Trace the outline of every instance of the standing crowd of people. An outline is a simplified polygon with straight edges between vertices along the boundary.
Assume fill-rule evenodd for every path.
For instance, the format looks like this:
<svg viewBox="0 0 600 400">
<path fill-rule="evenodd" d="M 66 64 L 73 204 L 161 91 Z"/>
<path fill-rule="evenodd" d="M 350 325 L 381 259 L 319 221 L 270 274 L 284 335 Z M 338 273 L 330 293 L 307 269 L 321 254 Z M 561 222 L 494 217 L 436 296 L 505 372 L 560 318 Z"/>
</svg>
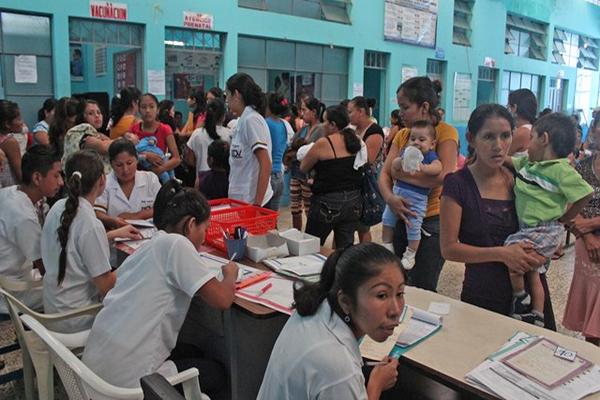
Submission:
<svg viewBox="0 0 600 400">
<path fill-rule="evenodd" d="M 373 116 L 374 100 L 359 96 L 328 107 L 312 95 L 300 96 L 294 105 L 279 93 L 265 93 L 248 74 L 238 73 L 227 79 L 225 90 L 193 91 L 187 100 L 190 111 L 184 124 L 178 120 L 173 102 L 133 88 L 122 89 L 112 102 L 109 114 L 95 100 L 66 97 L 44 101 L 33 129 L 25 131 L 18 103 L 0 100 L 0 274 L 13 279 L 32 279 L 43 274 L 43 290 L 19 294 L 31 308 L 57 313 L 104 301 L 100 314 L 63 323 L 57 330 L 71 332 L 92 328 L 82 361 L 110 384 L 137 388 L 141 376 L 158 371 L 167 374 L 191 366 L 200 368 L 201 387 L 215 398 L 224 398 L 226 377 L 222 366 L 201 354 L 182 351 L 176 340 L 193 295 L 219 309 L 229 308 L 233 300 L 237 266 L 231 261 L 218 278 L 196 254 L 205 237 L 210 211 L 207 199 L 230 198 L 279 211 L 288 173 L 292 226 L 320 238 L 322 246 L 332 233 L 335 252 L 326 262 L 319 282 L 294 290 L 296 309 L 275 346 L 258 398 L 286 398 L 302 387 L 314 398 L 375 398 L 395 384 L 397 360 L 374 368 L 367 384 L 361 372 L 357 343 L 365 333 L 380 342 L 390 336 L 402 310 L 405 284 L 435 291 L 445 259 L 466 264 L 461 300 L 501 314 L 555 330 L 556 326 L 546 276 L 552 257 L 560 251 L 566 228 L 576 237 L 575 271 L 563 322 L 567 328 L 579 331 L 590 341 L 600 345 L 600 147 L 600 114 L 593 121 L 584 144 L 572 119 L 558 112 L 538 117 L 536 95 L 524 88 L 510 93 L 508 105 L 482 104 L 471 113 L 467 128 L 468 157 L 461 159 L 458 130 L 443 120 L 439 82 L 418 76 L 401 83 L 396 93 L 399 109 L 391 112 L 390 127 L 383 130 Z M 108 244 L 116 238 L 140 238 L 140 232 L 128 221 L 152 218 L 160 232 L 115 271 L 115 255 Z M 372 238 L 371 227 L 382 222 L 382 238 Z M 320 357 L 334 345 L 340 353 L 326 360 Z M 123 348 L 119 339 L 125 336 L 137 344 Z M 316 344 L 309 352 L 299 344 Z M 111 356 L 122 353 L 118 363 Z"/>
</svg>

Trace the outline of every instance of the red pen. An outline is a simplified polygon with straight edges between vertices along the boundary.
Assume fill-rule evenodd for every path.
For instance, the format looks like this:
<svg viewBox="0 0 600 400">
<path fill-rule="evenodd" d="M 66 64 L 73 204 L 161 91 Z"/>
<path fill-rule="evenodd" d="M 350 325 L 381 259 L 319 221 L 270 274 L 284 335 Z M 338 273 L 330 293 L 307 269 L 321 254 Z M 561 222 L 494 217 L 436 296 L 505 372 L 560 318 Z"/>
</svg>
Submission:
<svg viewBox="0 0 600 400">
<path fill-rule="evenodd" d="M 261 288 L 259 293 L 258 296 L 262 296 L 264 294 L 270 289 L 273 287 L 272 283 L 269 283 L 262 288 Z"/>
</svg>

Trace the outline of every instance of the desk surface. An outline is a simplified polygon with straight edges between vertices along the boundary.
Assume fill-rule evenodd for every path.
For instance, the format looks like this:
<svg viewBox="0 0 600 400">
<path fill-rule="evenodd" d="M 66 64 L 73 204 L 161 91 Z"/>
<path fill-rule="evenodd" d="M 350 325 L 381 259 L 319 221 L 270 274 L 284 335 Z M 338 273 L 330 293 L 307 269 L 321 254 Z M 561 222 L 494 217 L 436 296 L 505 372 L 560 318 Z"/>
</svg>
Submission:
<svg viewBox="0 0 600 400">
<path fill-rule="evenodd" d="M 600 349 L 582 340 L 567 336 L 532 325 L 432 292 L 412 287 L 406 287 L 406 303 L 427 310 L 431 301 L 446 302 L 451 304 L 450 313 L 444 317 L 442 329 L 432 336 L 403 355 L 405 361 L 433 375 L 464 389 L 477 392 L 477 389 L 465 381 L 464 376 L 482 362 L 488 355 L 498 350 L 517 330 L 536 335 L 541 335 L 571 350 L 576 350 L 580 356 L 600 365 Z M 600 399 L 600 394 L 596 394 L 585 399 Z"/>
</svg>

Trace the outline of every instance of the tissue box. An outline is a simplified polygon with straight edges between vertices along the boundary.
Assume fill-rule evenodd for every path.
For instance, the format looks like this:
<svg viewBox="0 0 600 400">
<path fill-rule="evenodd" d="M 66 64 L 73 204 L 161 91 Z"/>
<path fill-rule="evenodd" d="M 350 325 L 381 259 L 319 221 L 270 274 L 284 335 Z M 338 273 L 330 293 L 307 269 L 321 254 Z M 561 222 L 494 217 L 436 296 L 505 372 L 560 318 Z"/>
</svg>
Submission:
<svg viewBox="0 0 600 400">
<path fill-rule="evenodd" d="M 265 259 L 285 257 L 289 255 L 287 241 L 278 235 L 277 231 L 271 231 L 265 235 L 261 235 L 251 236 L 247 238 L 246 256 L 254 262 L 259 262 Z"/>
<path fill-rule="evenodd" d="M 290 229 L 278 234 L 286 240 L 289 250 L 292 255 L 301 256 L 309 254 L 318 253 L 320 250 L 320 239 L 312 235 L 304 233 L 296 229 Z"/>
</svg>

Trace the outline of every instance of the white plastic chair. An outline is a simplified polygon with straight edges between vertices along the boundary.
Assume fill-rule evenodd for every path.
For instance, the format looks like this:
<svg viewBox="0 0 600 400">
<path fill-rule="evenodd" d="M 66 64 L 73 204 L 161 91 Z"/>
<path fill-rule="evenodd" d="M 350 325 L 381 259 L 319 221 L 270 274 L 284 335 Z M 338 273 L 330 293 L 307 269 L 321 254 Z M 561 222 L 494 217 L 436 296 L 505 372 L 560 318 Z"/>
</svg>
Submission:
<svg viewBox="0 0 600 400">
<path fill-rule="evenodd" d="M 34 400 L 34 386 L 33 382 L 34 370 L 37 383 L 39 400 L 54 400 L 54 379 L 53 370 L 49 354 L 45 346 L 35 334 L 25 330 L 19 318 L 19 314 L 29 315 L 36 319 L 46 326 L 58 321 L 62 321 L 85 315 L 95 315 L 101 308 L 100 304 L 87 307 L 69 312 L 53 314 L 44 314 L 32 310 L 10 293 L 21 292 L 41 287 L 41 281 L 20 281 L 9 279 L 5 277 L 0 277 L 0 296 L 4 297 L 16 334 L 19 344 L 22 350 L 23 374 L 26 400 Z M 90 331 L 88 330 L 71 334 L 57 334 L 57 338 L 66 346 L 70 348 L 79 348 L 84 346 Z"/>
<path fill-rule="evenodd" d="M 142 388 L 121 388 L 108 383 L 99 377 L 58 340 L 54 337 L 55 333 L 47 329 L 39 322 L 29 315 L 22 315 L 21 319 L 45 344 L 49 350 L 51 359 L 59 374 L 70 400 L 87 400 L 91 398 L 86 389 L 86 385 L 103 396 L 113 399 L 144 399 Z M 198 379 L 199 374 L 197 368 L 191 368 L 166 379 L 172 386 L 182 383 L 186 400 L 211 400 L 201 392 Z"/>
</svg>

